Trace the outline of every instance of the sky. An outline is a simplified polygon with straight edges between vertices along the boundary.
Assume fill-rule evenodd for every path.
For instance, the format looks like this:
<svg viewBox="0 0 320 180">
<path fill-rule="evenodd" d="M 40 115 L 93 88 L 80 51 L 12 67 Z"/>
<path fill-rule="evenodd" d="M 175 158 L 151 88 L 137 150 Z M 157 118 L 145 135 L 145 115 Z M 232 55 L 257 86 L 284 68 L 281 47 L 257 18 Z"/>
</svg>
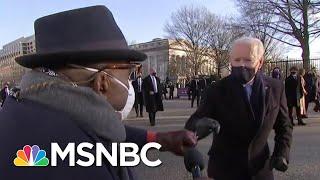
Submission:
<svg viewBox="0 0 320 180">
<path fill-rule="evenodd" d="M 18 0 L 0 0 L 0 17 L 1 21 L 0 30 L 0 48 L 4 45 L 23 36 L 25 37 L 34 34 L 33 25 L 34 21 L 40 17 L 58 12 L 72 9 L 95 5 L 106 5 L 112 12 L 114 17 L 125 36 L 128 42 L 137 42 L 137 43 L 149 41 L 155 38 L 161 38 L 165 37 L 164 26 L 166 22 L 170 20 L 171 14 L 184 5 L 197 5 L 204 6 L 217 15 L 226 16 L 234 16 L 238 15 L 234 2 L 234 0 L 89 0 Z M 316 46 L 311 48 L 313 54 L 320 58 L 320 41 L 315 41 Z M 289 57 L 299 57 L 301 53 L 298 49 L 289 50 Z"/>
</svg>

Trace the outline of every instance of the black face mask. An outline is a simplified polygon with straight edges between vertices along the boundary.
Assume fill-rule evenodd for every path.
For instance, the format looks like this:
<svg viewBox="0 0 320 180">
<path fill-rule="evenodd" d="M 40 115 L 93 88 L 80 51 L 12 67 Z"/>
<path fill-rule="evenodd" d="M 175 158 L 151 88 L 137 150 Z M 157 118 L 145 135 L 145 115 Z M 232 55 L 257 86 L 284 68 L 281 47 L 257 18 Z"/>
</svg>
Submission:
<svg viewBox="0 0 320 180">
<path fill-rule="evenodd" d="M 156 73 L 152 73 L 153 76 L 156 76 Z"/>
<path fill-rule="evenodd" d="M 291 75 L 296 75 L 298 73 L 296 72 L 291 72 Z"/>
<path fill-rule="evenodd" d="M 250 68 L 241 66 L 237 67 L 232 67 L 231 73 L 231 77 L 232 76 L 242 84 L 245 84 L 249 82 L 255 75 L 255 70 L 254 68 Z"/>
</svg>

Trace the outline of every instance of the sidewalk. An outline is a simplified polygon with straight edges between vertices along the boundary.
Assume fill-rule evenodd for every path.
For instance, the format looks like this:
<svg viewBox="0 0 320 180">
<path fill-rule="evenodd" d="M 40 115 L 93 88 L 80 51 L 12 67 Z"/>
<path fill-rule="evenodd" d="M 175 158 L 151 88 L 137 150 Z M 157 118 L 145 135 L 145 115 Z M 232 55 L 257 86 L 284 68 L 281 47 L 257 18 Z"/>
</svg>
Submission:
<svg viewBox="0 0 320 180">
<path fill-rule="evenodd" d="M 156 119 L 186 119 L 190 117 L 196 110 L 196 107 L 192 108 L 190 107 L 192 102 L 187 99 L 174 99 L 172 100 L 163 100 L 164 110 L 165 111 L 158 111 L 156 115 Z M 136 117 L 136 114 L 134 108 L 133 108 L 128 117 L 126 120 L 127 121 L 138 120 L 148 120 L 148 114 L 145 110 L 145 105 L 144 107 L 144 111 L 143 113 L 144 117 Z"/>
<path fill-rule="evenodd" d="M 190 107 L 191 105 L 191 101 L 187 99 L 176 99 L 172 100 L 163 100 L 164 107 L 164 111 L 158 111 L 156 115 L 156 119 L 163 120 L 170 120 L 187 119 L 195 112 L 197 108 L 196 107 L 192 108 Z M 303 120 L 307 123 L 307 126 L 312 125 L 320 125 L 320 112 L 314 112 L 313 110 L 313 106 L 315 105 L 311 104 L 308 113 L 309 118 Z M 136 117 L 136 114 L 134 108 L 133 108 L 128 117 L 125 121 L 144 121 L 149 120 L 147 111 L 146 113 L 145 111 L 145 107 L 144 106 L 144 111 L 143 113 L 144 117 Z M 196 106 L 196 102 L 194 105 Z M 294 122 L 297 123 L 297 121 Z"/>
</svg>

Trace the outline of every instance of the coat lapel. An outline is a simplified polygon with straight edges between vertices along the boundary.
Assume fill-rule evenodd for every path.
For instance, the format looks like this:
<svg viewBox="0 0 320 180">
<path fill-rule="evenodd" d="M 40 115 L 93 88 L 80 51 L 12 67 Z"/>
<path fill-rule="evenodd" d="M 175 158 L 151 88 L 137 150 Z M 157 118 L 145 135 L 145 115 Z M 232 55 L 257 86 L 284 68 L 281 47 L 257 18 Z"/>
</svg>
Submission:
<svg viewBox="0 0 320 180">
<path fill-rule="evenodd" d="M 254 120 L 254 116 L 253 111 L 248 100 L 246 93 L 244 89 L 241 84 L 235 83 L 230 76 L 228 87 L 229 85 L 230 95 L 231 95 L 229 101 L 230 99 L 230 104 L 235 104 L 235 106 L 237 109 L 237 111 L 239 107 L 243 107 L 247 110 L 245 111 L 248 112 L 249 116 L 250 119 Z M 234 109 L 233 112 L 235 111 Z"/>
<path fill-rule="evenodd" d="M 268 108 L 269 108 L 270 94 L 271 89 L 269 83 L 265 80 L 267 79 L 263 78 L 264 94 L 264 104 L 263 102 L 264 106 L 263 109 L 262 120 L 261 124 L 263 124 L 264 119 L 265 119 Z"/>
</svg>

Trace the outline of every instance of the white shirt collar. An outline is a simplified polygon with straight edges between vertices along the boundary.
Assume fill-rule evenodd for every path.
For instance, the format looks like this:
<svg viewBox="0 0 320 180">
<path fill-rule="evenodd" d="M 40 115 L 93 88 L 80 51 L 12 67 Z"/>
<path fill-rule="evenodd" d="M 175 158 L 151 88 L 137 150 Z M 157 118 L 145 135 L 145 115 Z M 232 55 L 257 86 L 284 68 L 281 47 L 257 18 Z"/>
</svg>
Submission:
<svg viewBox="0 0 320 180">
<path fill-rule="evenodd" d="M 252 86 L 254 82 L 254 79 L 252 80 L 246 84 L 243 84 L 243 87 Z"/>
</svg>

